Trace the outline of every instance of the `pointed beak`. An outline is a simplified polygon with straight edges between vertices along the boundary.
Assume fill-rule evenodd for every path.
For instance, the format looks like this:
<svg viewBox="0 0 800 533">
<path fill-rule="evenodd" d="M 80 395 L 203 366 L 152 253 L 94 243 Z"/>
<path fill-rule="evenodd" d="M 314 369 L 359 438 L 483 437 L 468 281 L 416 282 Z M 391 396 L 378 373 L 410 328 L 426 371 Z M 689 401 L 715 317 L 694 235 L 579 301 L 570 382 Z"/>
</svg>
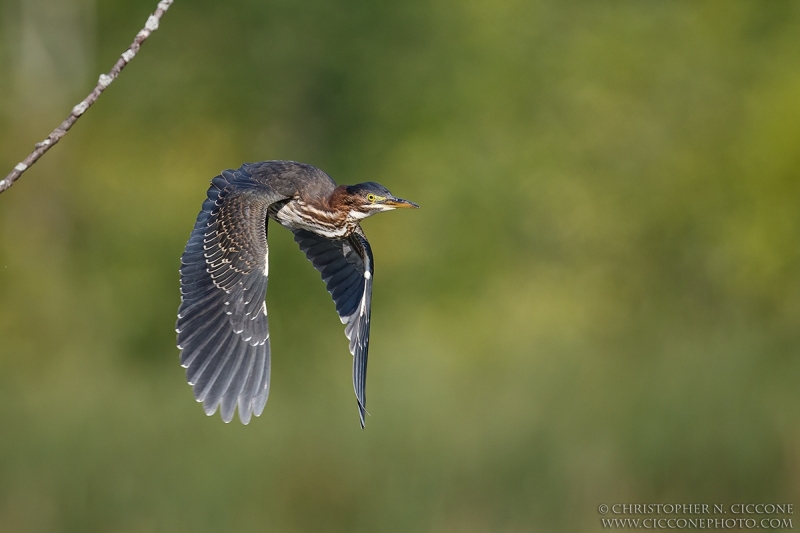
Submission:
<svg viewBox="0 0 800 533">
<path fill-rule="evenodd" d="M 419 208 L 419 205 L 413 202 L 403 199 L 395 197 L 391 197 L 384 202 L 384 204 L 394 208 Z"/>
</svg>

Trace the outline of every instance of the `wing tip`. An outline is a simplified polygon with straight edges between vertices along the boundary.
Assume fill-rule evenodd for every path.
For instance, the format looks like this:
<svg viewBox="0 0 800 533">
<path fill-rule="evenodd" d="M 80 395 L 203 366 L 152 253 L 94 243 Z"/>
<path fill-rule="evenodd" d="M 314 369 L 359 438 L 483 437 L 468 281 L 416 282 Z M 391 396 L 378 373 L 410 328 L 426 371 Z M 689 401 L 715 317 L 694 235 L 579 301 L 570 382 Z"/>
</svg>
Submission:
<svg viewBox="0 0 800 533">
<path fill-rule="evenodd" d="M 262 404 L 257 404 L 258 396 L 250 399 L 242 401 L 242 397 L 237 401 L 235 409 L 227 412 L 223 412 L 219 405 L 203 405 L 204 414 L 209 417 L 214 416 L 219 409 L 221 419 L 225 424 L 229 424 L 233 421 L 235 413 L 238 413 L 238 417 L 242 425 L 248 426 L 253 416 L 260 417 L 263 412 L 264 407 L 266 403 Z M 198 403 L 204 403 L 204 400 L 197 400 Z"/>
<path fill-rule="evenodd" d="M 369 412 L 366 409 L 361 403 L 361 402 L 357 400 L 359 411 L 359 420 L 361 428 L 363 431 L 365 428 L 365 420 L 366 416 L 371 416 Z"/>
</svg>

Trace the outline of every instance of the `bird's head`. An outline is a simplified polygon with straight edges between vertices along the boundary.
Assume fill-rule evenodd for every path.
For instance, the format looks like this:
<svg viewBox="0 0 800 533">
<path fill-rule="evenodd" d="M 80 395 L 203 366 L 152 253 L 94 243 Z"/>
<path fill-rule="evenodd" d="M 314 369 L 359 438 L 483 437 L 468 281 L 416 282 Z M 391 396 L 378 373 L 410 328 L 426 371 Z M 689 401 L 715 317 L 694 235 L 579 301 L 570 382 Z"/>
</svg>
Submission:
<svg viewBox="0 0 800 533">
<path fill-rule="evenodd" d="M 347 205 L 351 210 L 350 214 L 355 218 L 365 218 L 380 212 L 387 211 L 399 208 L 416 208 L 420 207 L 416 203 L 396 197 L 390 193 L 390 191 L 380 184 L 373 182 L 367 182 L 343 187 L 343 203 Z"/>
</svg>

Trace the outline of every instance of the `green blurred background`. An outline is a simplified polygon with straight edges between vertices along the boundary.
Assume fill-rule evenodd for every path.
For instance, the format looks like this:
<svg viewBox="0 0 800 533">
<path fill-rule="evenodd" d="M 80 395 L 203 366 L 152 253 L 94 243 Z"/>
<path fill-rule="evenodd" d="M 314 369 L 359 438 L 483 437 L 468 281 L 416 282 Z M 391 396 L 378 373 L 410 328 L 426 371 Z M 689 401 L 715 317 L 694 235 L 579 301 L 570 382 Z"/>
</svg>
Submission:
<svg viewBox="0 0 800 533">
<path fill-rule="evenodd" d="M 139 55 L 61 143 L 0 198 L 0 530 L 12 532 L 480 532 L 591 531 L 600 529 L 598 504 L 622 502 L 796 502 L 800 495 L 800 4 L 794 2 L 576 2 L 509 0 L 375 2 L 363 0 L 177 0 Z M 286 231 L 272 226 L 270 310 L 273 354 L 272 393 L 263 416 L 246 427 L 205 416 L 185 382 L 174 341 L 179 259 L 210 179 L 221 170 L 265 159 L 294 159 L 321 167 L 341 184 L 377 180 L 423 209 L 378 216 L 364 223 L 376 257 L 367 429 L 359 430 L 346 338 L 323 283 Z M 156 0 L 3 0 L 0 9 L 0 173 L 5 174 L 56 126 L 112 65 L 155 7 Z"/>
</svg>

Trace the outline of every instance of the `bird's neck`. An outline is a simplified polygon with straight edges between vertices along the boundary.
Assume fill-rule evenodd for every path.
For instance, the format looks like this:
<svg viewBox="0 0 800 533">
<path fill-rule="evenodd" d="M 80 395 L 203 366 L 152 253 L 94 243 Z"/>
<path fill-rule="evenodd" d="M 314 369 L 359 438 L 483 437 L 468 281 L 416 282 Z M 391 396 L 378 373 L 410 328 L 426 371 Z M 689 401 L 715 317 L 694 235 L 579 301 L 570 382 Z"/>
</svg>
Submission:
<svg viewBox="0 0 800 533">
<path fill-rule="evenodd" d="M 340 185 L 335 188 L 328 197 L 323 200 L 322 204 L 324 204 L 327 209 L 339 212 L 349 212 L 351 208 L 351 199 L 347 192 L 345 185 Z"/>
<path fill-rule="evenodd" d="M 319 198 L 299 198 L 298 201 L 302 204 L 304 209 L 318 218 L 339 225 L 344 224 L 351 210 L 344 186 L 339 186 L 334 189 L 329 196 L 323 196 Z"/>
<path fill-rule="evenodd" d="M 307 230 L 327 238 L 339 239 L 348 237 L 356 228 L 361 217 L 354 216 L 354 212 L 343 187 L 337 187 L 328 198 L 323 196 L 320 200 L 300 197 L 288 202 L 275 214 L 275 218 L 283 225 L 293 229 L 302 229 Z"/>
</svg>

